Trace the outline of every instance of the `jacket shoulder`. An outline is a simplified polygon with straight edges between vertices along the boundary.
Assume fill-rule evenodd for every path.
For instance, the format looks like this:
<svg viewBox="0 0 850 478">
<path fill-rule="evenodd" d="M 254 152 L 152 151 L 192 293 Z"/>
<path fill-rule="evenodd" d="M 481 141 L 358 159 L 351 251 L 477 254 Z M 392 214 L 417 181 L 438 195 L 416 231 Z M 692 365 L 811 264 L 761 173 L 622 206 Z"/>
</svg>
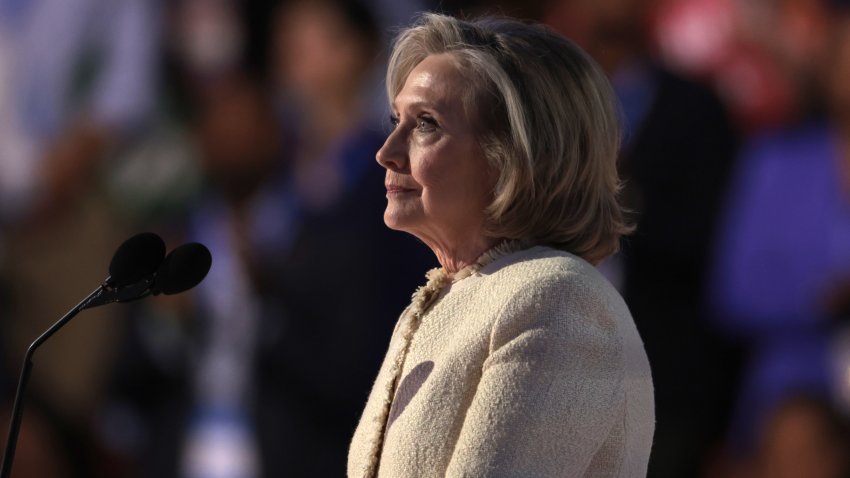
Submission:
<svg viewBox="0 0 850 478">
<path fill-rule="evenodd" d="M 491 346 L 498 347 L 501 341 L 510 341 L 511 337 L 533 329 L 542 332 L 551 333 L 564 339 L 590 335 L 613 346 L 618 342 L 622 327 L 627 327 L 633 320 L 621 296 L 595 267 L 575 255 L 551 248 L 539 246 L 504 257 L 493 263 L 488 270 L 482 269 L 485 275 L 482 285 L 490 299 L 499 308 L 493 324 Z"/>
<path fill-rule="evenodd" d="M 620 298 L 619 294 L 603 275 L 592 265 L 580 257 L 567 252 L 543 246 L 537 246 L 501 258 L 482 270 L 491 287 L 503 289 L 502 293 L 523 295 L 539 293 L 546 293 L 569 297 L 574 300 L 591 300 L 600 299 L 615 300 Z"/>
</svg>

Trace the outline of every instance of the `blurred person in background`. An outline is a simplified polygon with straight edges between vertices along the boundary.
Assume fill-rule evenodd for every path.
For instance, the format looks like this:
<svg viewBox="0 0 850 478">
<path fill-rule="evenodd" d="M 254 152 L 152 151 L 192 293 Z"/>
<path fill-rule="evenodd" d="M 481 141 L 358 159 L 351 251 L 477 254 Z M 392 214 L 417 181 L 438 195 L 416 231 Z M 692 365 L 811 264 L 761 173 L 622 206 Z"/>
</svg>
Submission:
<svg viewBox="0 0 850 478">
<path fill-rule="evenodd" d="M 846 478 L 850 475 L 850 431 L 846 415 L 838 411 L 833 404 L 823 399 L 803 393 L 789 394 L 782 403 L 771 411 L 768 418 L 757 430 L 757 442 L 754 460 L 745 467 L 719 475 L 725 478 Z"/>
<path fill-rule="evenodd" d="M 0 2 L 0 107 L 0 124 L 0 224 L 18 220 L 29 215 L 48 216 L 65 207 L 91 183 L 97 161 L 108 147 L 140 128 L 148 118 L 154 101 L 158 36 L 158 4 L 151 0 L 54 0 Z"/>
<path fill-rule="evenodd" d="M 734 392 L 737 359 L 731 348 L 711 327 L 706 318 L 703 298 L 709 264 L 714 225 L 736 148 L 737 137 L 724 105 L 711 90 L 673 72 L 650 55 L 649 19 L 657 3 L 647 0 L 564 0 L 552 3 L 545 22 L 574 39 L 594 57 L 607 72 L 621 103 L 624 135 L 619 168 L 625 182 L 624 199 L 638 225 L 635 233 L 623 241 L 622 252 L 600 265 L 620 288 L 643 338 L 652 368 L 656 397 L 656 432 L 648 473 L 650 477 L 698 476 L 711 448 L 720 440 Z"/>
<path fill-rule="evenodd" d="M 786 402 L 801 393 L 817 397 L 825 404 L 847 413 L 850 409 L 847 397 L 847 361 L 834 370 L 835 357 L 847 354 L 846 346 L 836 340 L 850 315 L 850 131 L 850 24 L 846 2 L 805 2 L 788 0 L 774 3 L 774 29 L 804 36 L 794 48 L 781 48 L 793 39 L 777 34 L 775 52 L 797 87 L 798 115 L 786 125 L 756 135 L 743 147 L 718 237 L 711 297 L 716 324 L 747 348 L 748 359 L 727 447 L 733 468 L 766 459 L 759 451 L 758 431 L 782 425 L 773 422 Z M 830 448 L 820 449 L 824 461 L 832 460 Z M 809 447 L 801 441 L 785 445 Z M 785 27 L 789 25 L 807 25 L 805 29 Z M 809 448 L 796 450 L 806 454 Z"/>
<path fill-rule="evenodd" d="M 108 256 L 103 255 L 121 241 L 126 224 L 111 213 L 109 202 L 101 193 L 100 173 L 115 149 L 143 132 L 149 120 L 156 84 L 156 54 L 159 37 L 158 2 L 153 0 L 0 0 L 0 259 L 3 362 L 12 383 L 4 387 L 4 399 L 9 399 L 25 348 L 32 340 L 105 278 Z M 88 425 L 104 381 L 102 363 L 108 361 L 108 337 L 118 324 L 102 321 L 108 313 L 100 310 L 91 312 L 89 319 L 66 329 L 40 352 L 28 392 L 31 399 L 24 422 L 15 475 L 38 476 L 91 476 Z"/>
<path fill-rule="evenodd" d="M 778 56 L 791 53 L 798 58 L 805 57 L 797 52 L 810 50 L 812 46 L 807 31 L 818 24 L 808 21 L 810 11 L 816 8 L 817 2 L 790 2 L 771 0 L 662 0 L 657 2 L 652 22 L 655 49 L 659 58 L 674 70 L 713 86 L 729 108 L 736 125 L 745 134 L 781 124 L 796 113 L 794 81 L 780 64 Z M 794 12 L 786 17 L 802 20 L 789 22 L 777 30 L 774 18 L 779 2 Z"/>
<path fill-rule="evenodd" d="M 430 10 L 463 17 L 485 16 L 485 15 L 508 16 L 527 21 L 540 21 L 550 4 L 555 3 L 549 0 L 426 0 L 425 4 Z"/>
<path fill-rule="evenodd" d="M 195 21 L 214 23 L 192 29 L 219 32 L 206 38 L 219 48 L 197 47 L 178 59 L 192 100 L 189 121 L 207 186 L 176 228 L 178 236 L 207 243 L 214 258 L 213 268 L 189 304 L 179 300 L 155 309 L 152 302 L 138 311 L 114 376 L 112 396 L 102 418 L 102 440 L 115 445 L 112 451 L 125 475 L 136 469 L 139 476 L 231 477 L 292 476 L 343 476 L 347 447 L 397 313 L 431 262 L 425 247 L 382 226 L 383 175 L 372 159 L 386 136 L 369 103 L 374 68 L 379 67 L 383 31 L 370 7 L 358 2 L 335 0 L 285 2 L 268 10 L 271 68 L 256 70 L 246 65 L 246 57 L 254 56 L 247 30 L 263 27 L 249 21 L 263 15 L 248 14 L 236 3 L 186 0 L 176 18 L 193 11 Z M 233 56 L 215 57 L 229 50 Z"/>
</svg>

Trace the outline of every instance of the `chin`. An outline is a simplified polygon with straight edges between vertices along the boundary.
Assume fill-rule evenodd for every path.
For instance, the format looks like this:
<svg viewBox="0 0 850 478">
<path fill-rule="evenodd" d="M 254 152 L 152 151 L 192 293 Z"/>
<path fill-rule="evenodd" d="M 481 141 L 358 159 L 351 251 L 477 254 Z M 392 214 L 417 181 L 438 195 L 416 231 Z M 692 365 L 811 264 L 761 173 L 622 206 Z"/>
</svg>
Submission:
<svg viewBox="0 0 850 478">
<path fill-rule="evenodd" d="M 404 230 L 403 223 L 395 216 L 388 214 L 384 214 L 384 222 L 386 226 L 390 229 L 402 231 Z"/>
<path fill-rule="evenodd" d="M 389 208 L 384 212 L 384 222 L 387 227 L 394 230 L 409 232 L 411 227 L 416 222 L 414 217 L 410 214 L 403 211 L 393 210 Z"/>
</svg>

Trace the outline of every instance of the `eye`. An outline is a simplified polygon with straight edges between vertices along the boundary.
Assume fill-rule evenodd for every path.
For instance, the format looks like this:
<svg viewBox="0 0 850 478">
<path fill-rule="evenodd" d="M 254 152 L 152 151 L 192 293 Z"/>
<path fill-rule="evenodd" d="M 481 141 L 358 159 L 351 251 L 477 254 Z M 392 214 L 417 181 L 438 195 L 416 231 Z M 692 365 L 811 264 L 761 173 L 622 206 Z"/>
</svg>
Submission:
<svg viewBox="0 0 850 478">
<path fill-rule="evenodd" d="M 427 132 L 435 131 L 438 125 L 436 121 L 433 117 L 426 115 L 420 115 L 417 119 L 417 127 L 420 131 Z"/>
<path fill-rule="evenodd" d="M 398 116 L 394 114 L 389 115 L 389 120 L 390 128 L 391 130 L 395 129 L 398 125 L 400 121 Z"/>
</svg>

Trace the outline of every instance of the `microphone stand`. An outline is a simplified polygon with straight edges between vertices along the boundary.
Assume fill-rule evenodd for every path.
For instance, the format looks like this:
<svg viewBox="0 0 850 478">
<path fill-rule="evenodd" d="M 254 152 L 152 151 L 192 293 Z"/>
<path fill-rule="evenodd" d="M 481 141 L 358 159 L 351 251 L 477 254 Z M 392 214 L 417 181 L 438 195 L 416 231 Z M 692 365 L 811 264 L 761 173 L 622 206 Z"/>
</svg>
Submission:
<svg viewBox="0 0 850 478">
<path fill-rule="evenodd" d="M 33 364 L 32 359 L 35 350 L 82 310 L 86 308 L 106 290 L 108 279 L 63 316 L 32 343 L 27 350 L 24 359 L 18 384 L 13 407 L 12 417 L 9 428 L 2 465 L 0 472 L 0 478 L 10 478 L 13 461 L 22 417 L 24 392 L 30 376 Z"/>
<path fill-rule="evenodd" d="M 36 349 L 40 346 L 82 310 L 116 302 L 127 302 L 162 293 L 169 295 L 185 291 L 197 285 L 206 275 L 211 265 L 211 257 L 207 248 L 200 243 L 188 243 L 177 248 L 164 258 L 164 243 L 162 254 L 158 254 L 157 262 L 158 268 L 139 279 L 134 279 L 136 283 L 119 285 L 113 283 L 111 276 L 35 340 L 26 351 L 17 388 L 2 465 L 0 469 L 0 478 L 10 478 L 13 460 L 22 418 L 24 393 L 33 367 L 32 358 Z M 117 259 L 118 271 L 129 272 L 144 272 L 145 267 L 139 270 L 139 266 L 146 266 L 129 260 L 140 253 L 149 260 L 156 241 L 162 242 L 157 235 L 145 234 L 135 236 L 124 243 L 117 251 L 110 266 L 111 274 Z M 155 279 L 163 279 L 163 284 L 158 286 Z M 130 277 L 126 277 L 120 282 L 125 282 Z M 151 237 L 155 238 L 153 246 Z"/>
</svg>

